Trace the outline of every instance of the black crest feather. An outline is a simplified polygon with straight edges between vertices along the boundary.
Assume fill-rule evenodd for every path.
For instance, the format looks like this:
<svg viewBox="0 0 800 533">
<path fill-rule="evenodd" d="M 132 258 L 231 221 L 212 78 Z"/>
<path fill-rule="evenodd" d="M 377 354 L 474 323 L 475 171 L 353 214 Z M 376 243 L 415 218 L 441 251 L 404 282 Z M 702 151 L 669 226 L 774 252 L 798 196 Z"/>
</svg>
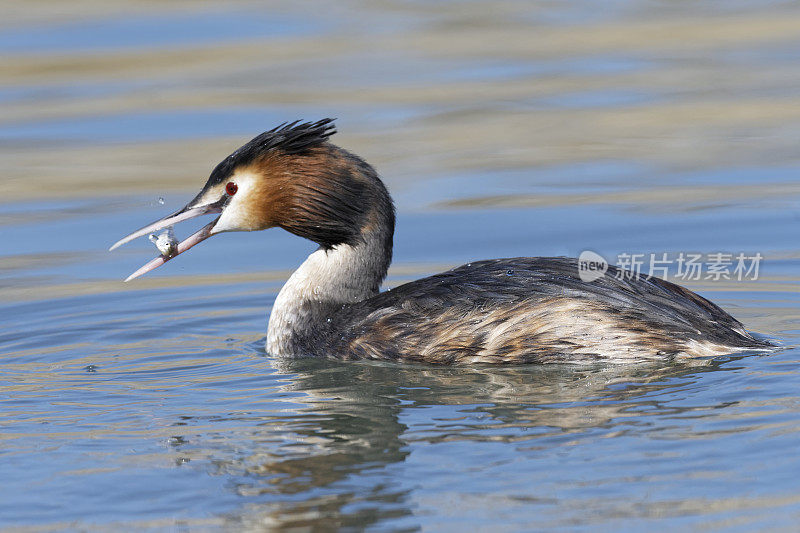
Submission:
<svg viewBox="0 0 800 533">
<path fill-rule="evenodd" d="M 278 150 L 287 154 L 300 154 L 311 148 L 324 142 L 337 131 L 332 118 L 326 118 L 315 122 L 305 122 L 297 121 L 282 124 L 257 136 L 234 152 L 221 162 L 213 170 L 206 186 L 212 185 L 220 182 L 227 178 L 236 168 L 250 163 L 259 157 L 273 150 Z"/>
</svg>

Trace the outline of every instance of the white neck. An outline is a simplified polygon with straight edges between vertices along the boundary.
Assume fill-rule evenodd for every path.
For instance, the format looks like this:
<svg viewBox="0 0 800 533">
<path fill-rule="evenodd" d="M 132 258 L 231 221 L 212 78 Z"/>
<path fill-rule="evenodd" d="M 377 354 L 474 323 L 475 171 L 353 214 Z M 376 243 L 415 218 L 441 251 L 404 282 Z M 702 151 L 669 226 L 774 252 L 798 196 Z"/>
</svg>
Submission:
<svg viewBox="0 0 800 533">
<path fill-rule="evenodd" d="M 389 258 L 385 250 L 385 237 L 368 232 L 361 243 L 354 245 L 341 244 L 327 250 L 320 248 L 313 252 L 289 278 L 279 293 L 274 304 L 269 321 L 266 350 L 272 355 L 306 355 L 296 353 L 298 340 L 314 328 L 319 328 L 319 310 L 328 308 L 332 305 L 355 303 L 376 295 L 387 271 Z"/>
</svg>

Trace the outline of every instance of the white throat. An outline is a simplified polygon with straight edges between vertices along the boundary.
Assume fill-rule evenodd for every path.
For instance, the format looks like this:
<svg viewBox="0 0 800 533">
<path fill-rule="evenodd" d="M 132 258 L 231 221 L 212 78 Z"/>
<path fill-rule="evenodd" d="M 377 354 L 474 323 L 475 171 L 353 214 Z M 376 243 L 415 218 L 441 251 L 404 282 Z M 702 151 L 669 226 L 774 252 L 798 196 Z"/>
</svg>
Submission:
<svg viewBox="0 0 800 533">
<path fill-rule="evenodd" d="M 323 320 L 318 311 L 332 306 L 359 302 L 377 294 L 388 267 L 388 259 L 385 254 L 383 237 L 368 232 L 361 243 L 354 245 L 341 244 L 327 250 L 320 248 L 313 252 L 289 278 L 279 293 L 274 304 L 269 321 L 266 348 L 271 355 L 304 355 L 296 353 L 298 341 L 319 325 L 318 321 Z"/>
</svg>

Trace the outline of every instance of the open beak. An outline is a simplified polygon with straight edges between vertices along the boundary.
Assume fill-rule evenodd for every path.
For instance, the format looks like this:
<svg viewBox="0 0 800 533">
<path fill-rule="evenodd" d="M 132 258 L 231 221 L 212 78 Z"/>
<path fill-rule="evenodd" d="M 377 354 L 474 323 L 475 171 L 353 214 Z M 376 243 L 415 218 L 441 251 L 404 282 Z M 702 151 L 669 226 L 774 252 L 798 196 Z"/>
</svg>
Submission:
<svg viewBox="0 0 800 533">
<path fill-rule="evenodd" d="M 218 201 L 210 204 L 195 206 L 196 199 L 180 210 L 148 225 L 124 237 L 111 246 L 109 252 L 137 238 L 184 221 L 204 215 L 221 213 L 227 198 L 224 197 Z M 124 280 L 129 281 L 155 269 L 174 257 L 184 252 L 213 235 L 212 231 L 219 218 L 217 218 L 178 244 L 176 252 L 169 256 L 162 255 L 153 259 Z"/>
</svg>

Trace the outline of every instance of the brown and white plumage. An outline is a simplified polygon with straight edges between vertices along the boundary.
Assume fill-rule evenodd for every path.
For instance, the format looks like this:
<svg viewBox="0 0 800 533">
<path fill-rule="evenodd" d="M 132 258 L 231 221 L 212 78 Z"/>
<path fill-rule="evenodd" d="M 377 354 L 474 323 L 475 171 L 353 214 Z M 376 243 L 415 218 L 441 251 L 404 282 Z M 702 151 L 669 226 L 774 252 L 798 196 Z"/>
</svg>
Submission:
<svg viewBox="0 0 800 533">
<path fill-rule="evenodd" d="M 632 275 L 618 276 L 614 266 L 601 278 L 587 283 L 579 278 L 577 260 L 565 258 L 527 258 L 499 259 L 476 262 L 381 293 L 379 289 L 391 261 L 395 217 L 391 198 L 374 169 L 360 158 L 330 143 L 327 138 L 335 132 L 331 119 L 310 123 L 283 125 L 257 136 L 218 165 L 199 194 L 185 208 L 122 239 L 112 249 L 138 236 L 202 214 L 219 213 L 218 218 L 178 245 L 176 256 L 216 233 L 280 227 L 320 245 L 291 276 L 277 296 L 269 321 L 266 350 L 276 356 L 330 356 L 347 359 L 405 360 L 432 363 L 520 363 L 604 360 L 627 361 L 717 355 L 747 350 L 763 350 L 773 346 L 750 335 L 737 320 L 709 301 L 680 286 L 658 279 Z M 175 256 L 156 258 L 128 278 L 138 277 Z"/>
</svg>

